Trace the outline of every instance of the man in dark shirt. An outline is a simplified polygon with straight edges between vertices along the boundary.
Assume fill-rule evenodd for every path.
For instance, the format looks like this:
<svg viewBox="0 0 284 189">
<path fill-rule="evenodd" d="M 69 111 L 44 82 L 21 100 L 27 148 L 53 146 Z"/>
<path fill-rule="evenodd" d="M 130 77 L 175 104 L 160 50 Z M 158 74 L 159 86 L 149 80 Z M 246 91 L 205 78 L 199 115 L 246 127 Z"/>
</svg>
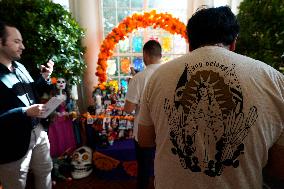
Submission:
<svg viewBox="0 0 284 189">
<path fill-rule="evenodd" d="M 50 145 L 48 139 L 47 134 L 40 123 L 40 117 L 45 111 L 45 104 L 38 104 L 39 100 L 39 93 L 51 89 L 50 84 L 49 77 L 53 70 L 53 62 L 49 61 L 46 66 L 41 66 L 41 76 L 39 80 L 35 81 L 33 80 L 24 66 L 16 61 L 20 59 L 22 52 L 25 48 L 23 44 L 22 37 L 17 28 L 6 24 L 0 21 L 0 147 L 1 151 L 0 160 L 0 179 L 5 189 L 24 189 L 25 187 L 28 172 L 31 168 L 34 174 L 35 186 L 37 188 L 51 189 L 51 178 L 52 162 L 49 149 Z"/>
</svg>

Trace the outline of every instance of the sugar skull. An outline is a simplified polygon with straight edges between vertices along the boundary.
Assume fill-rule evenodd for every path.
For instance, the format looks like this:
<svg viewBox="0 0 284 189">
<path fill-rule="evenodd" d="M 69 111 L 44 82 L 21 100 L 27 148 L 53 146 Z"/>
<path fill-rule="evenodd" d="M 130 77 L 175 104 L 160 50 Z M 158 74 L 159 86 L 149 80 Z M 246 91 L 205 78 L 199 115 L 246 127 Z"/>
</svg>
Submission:
<svg viewBox="0 0 284 189">
<path fill-rule="evenodd" d="M 64 78 L 58 78 L 57 81 L 56 85 L 57 89 L 62 90 L 66 88 L 66 82 Z"/>
<path fill-rule="evenodd" d="M 92 150 L 88 147 L 84 146 L 75 150 L 72 155 L 72 159 L 71 164 L 73 168 L 73 170 L 71 173 L 72 177 L 75 179 L 79 179 L 84 178 L 90 175 L 93 169 L 92 162 Z"/>
</svg>

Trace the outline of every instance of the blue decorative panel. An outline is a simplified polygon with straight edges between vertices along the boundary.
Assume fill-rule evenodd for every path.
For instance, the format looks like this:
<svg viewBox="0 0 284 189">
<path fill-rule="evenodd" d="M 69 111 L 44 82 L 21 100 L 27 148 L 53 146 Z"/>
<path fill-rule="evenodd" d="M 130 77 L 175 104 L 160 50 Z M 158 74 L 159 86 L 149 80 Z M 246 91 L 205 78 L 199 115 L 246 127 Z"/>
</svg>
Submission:
<svg viewBox="0 0 284 189">
<path fill-rule="evenodd" d="M 137 72 L 144 70 L 144 64 L 142 58 L 138 57 L 135 57 L 133 60 L 133 62 L 134 68 L 136 72 L 139 71 Z"/>
<path fill-rule="evenodd" d="M 133 41 L 132 42 L 133 52 L 138 52 L 136 53 L 142 52 L 143 44 L 143 38 L 140 36 L 136 36 L 132 39 Z"/>
<path fill-rule="evenodd" d="M 127 93 L 128 87 L 128 81 L 125 79 L 121 79 L 121 87 L 125 87 L 124 88 Z"/>
</svg>

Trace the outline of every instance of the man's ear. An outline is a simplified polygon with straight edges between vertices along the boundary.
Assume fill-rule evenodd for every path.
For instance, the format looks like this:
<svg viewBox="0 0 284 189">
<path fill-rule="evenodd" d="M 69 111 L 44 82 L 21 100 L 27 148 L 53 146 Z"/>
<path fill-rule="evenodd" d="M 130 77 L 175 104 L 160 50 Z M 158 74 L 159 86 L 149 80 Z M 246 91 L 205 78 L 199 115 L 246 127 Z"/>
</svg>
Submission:
<svg viewBox="0 0 284 189">
<path fill-rule="evenodd" d="M 236 38 L 229 46 L 229 50 L 231 51 L 235 51 L 236 47 Z"/>
</svg>

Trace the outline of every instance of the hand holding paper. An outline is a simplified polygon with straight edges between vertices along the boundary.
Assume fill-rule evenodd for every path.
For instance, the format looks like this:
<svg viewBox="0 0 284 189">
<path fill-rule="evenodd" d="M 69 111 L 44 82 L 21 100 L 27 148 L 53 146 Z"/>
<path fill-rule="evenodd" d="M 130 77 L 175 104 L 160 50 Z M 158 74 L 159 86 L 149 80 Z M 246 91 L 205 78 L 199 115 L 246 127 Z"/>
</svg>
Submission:
<svg viewBox="0 0 284 189">
<path fill-rule="evenodd" d="M 65 99 L 54 97 L 52 97 L 45 105 L 45 110 L 43 114 L 37 117 L 41 118 L 45 118 L 49 116 L 64 100 Z"/>
</svg>

